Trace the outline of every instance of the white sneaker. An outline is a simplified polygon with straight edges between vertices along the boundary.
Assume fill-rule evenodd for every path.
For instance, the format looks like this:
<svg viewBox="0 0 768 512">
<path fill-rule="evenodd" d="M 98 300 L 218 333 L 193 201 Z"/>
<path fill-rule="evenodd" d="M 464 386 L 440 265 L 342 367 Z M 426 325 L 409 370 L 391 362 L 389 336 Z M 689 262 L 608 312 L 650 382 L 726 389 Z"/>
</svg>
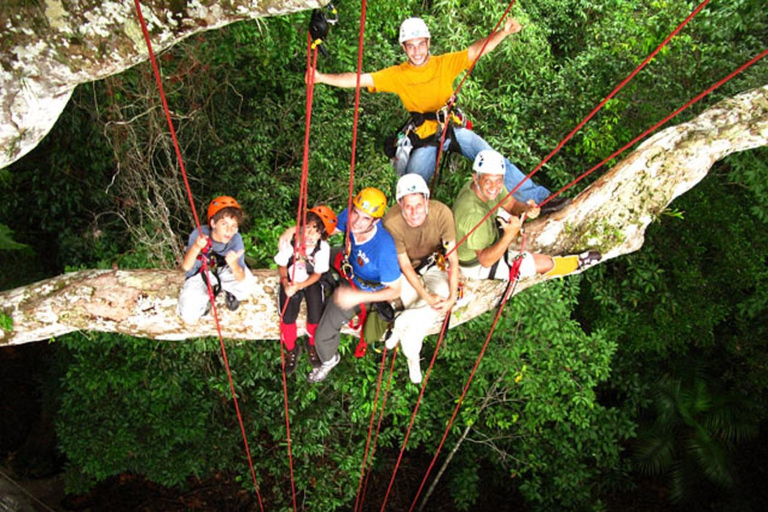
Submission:
<svg viewBox="0 0 768 512">
<path fill-rule="evenodd" d="M 422 381 L 422 375 L 420 367 L 420 363 L 418 359 L 414 359 L 408 358 L 407 360 L 409 372 L 409 376 L 412 383 L 416 384 L 420 384 Z"/>
<path fill-rule="evenodd" d="M 307 377 L 307 381 L 311 383 L 317 383 L 323 381 L 327 377 L 330 372 L 340 361 L 340 356 L 337 352 L 333 358 L 328 361 L 323 363 L 320 367 L 313 369 Z"/>
<path fill-rule="evenodd" d="M 385 345 L 388 351 L 389 350 L 393 350 L 397 345 L 399 341 L 399 337 L 395 331 L 391 330 L 390 336 L 385 340 Z"/>
</svg>

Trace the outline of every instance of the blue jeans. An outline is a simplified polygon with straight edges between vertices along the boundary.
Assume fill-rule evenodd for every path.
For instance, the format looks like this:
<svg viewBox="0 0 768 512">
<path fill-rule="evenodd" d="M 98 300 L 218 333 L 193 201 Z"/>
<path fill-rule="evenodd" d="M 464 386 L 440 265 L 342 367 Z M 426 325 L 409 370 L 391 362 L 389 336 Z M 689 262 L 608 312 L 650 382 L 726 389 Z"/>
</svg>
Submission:
<svg viewBox="0 0 768 512">
<path fill-rule="evenodd" d="M 405 173 L 416 173 L 422 176 L 428 184 L 434 174 L 437 155 L 437 146 L 427 146 L 412 150 Z M 457 142 L 463 155 L 473 161 L 479 152 L 486 149 L 494 149 L 483 139 L 472 130 L 457 127 L 454 131 Z M 551 194 L 549 190 L 542 186 L 536 184 L 529 178 L 513 196 L 517 199 L 524 202 L 532 199 L 538 204 L 545 200 Z M 525 175 L 505 157 L 506 171 L 504 182 L 507 189 L 511 190 L 524 179 Z M 450 139 L 446 139 L 443 148 L 443 152 L 448 150 Z"/>
</svg>

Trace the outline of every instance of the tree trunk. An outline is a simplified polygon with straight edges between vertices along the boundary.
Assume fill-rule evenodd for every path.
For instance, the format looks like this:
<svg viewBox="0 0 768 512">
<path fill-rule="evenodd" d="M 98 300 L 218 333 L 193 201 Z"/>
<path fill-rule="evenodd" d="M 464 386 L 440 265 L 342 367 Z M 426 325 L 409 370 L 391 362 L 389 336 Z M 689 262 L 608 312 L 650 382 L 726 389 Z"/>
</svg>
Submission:
<svg viewBox="0 0 768 512">
<path fill-rule="evenodd" d="M 665 130 L 652 137 L 577 197 L 571 205 L 557 213 L 530 223 L 527 229 L 531 250 L 549 254 L 567 254 L 595 248 L 604 254 L 603 261 L 635 251 L 643 245 L 645 229 L 671 202 L 704 178 L 713 164 L 728 155 L 768 144 L 768 85 L 719 103 L 691 121 Z M 17 344 L 47 339 L 77 330 L 107 331 L 158 339 L 178 339 L 217 335 L 212 318 L 206 317 L 194 326 L 184 326 L 174 311 L 183 278 L 182 271 L 144 270 L 89 270 L 64 275 L 28 286 L 0 293 L 0 324 L 5 325 L 0 344 Z M 278 339 L 277 276 L 275 271 L 256 270 L 257 292 L 234 313 L 219 307 L 224 337 L 240 340 Z M 497 281 L 468 281 L 465 286 L 470 299 L 454 311 L 451 325 L 457 325 L 488 311 L 497 303 L 505 285 Z M 547 279 L 540 276 L 520 282 L 517 292 Z M 13 320 L 13 328 L 8 330 L 8 316 Z M 435 324 L 431 332 L 437 332 L 441 325 Z M 303 315 L 298 324 L 303 328 Z"/>
<path fill-rule="evenodd" d="M 0 124 L 0 168 L 6 167 L 33 149 L 49 131 L 63 110 L 77 85 L 119 73 L 149 58 L 134 2 L 130 0 L 105 0 L 97 2 L 64 2 L 60 0 L 2 2 L 12 4 L 0 7 Z M 182 2 L 159 0 L 143 0 L 140 5 L 151 36 L 154 52 L 158 53 L 179 41 L 196 33 L 221 27 L 237 21 L 291 13 L 321 6 L 328 0 L 245 0 Z"/>
</svg>

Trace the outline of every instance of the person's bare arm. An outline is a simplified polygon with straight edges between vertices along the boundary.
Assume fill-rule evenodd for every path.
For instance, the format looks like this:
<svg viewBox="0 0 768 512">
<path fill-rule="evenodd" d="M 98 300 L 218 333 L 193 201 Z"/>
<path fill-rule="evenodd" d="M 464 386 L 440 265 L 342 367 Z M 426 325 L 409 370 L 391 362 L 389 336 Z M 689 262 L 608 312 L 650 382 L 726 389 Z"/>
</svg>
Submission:
<svg viewBox="0 0 768 512">
<path fill-rule="evenodd" d="M 355 88 L 357 83 L 357 73 L 348 72 L 344 73 L 330 74 L 323 73 L 316 71 L 314 75 L 314 82 L 342 88 Z M 373 79 L 370 73 L 363 73 L 360 77 L 360 87 L 373 87 L 374 85 Z M 309 82 L 309 75 L 308 72 L 305 76 L 305 82 Z"/>
<path fill-rule="evenodd" d="M 387 301 L 391 301 L 399 298 L 401 286 L 399 280 L 389 283 L 384 283 L 384 288 L 374 291 L 365 291 L 343 286 L 338 288 L 334 296 L 335 302 L 343 309 L 351 309 L 360 304 Z"/>
<path fill-rule="evenodd" d="M 482 50 L 484 55 L 496 48 L 505 38 L 512 34 L 519 32 L 523 27 L 513 17 L 508 17 L 503 28 L 490 36 L 479 40 L 472 44 L 468 49 L 468 57 L 471 62 L 482 56 L 480 54 L 481 50 Z M 483 45 L 485 45 L 485 49 L 483 50 Z M 486 40 L 488 41 L 486 45 Z"/>
</svg>

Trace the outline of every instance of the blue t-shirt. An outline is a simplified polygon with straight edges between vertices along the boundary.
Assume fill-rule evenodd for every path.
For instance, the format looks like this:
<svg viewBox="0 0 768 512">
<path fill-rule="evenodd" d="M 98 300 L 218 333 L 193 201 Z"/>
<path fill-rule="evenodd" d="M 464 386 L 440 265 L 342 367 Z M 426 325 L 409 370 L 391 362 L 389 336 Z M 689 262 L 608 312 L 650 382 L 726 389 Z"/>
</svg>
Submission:
<svg viewBox="0 0 768 512">
<path fill-rule="evenodd" d="M 240 234 L 236 233 L 226 244 L 217 242 L 211 238 L 212 244 L 211 250 L 219 255 L 224 256 L 230 251 L 239 251 L 244 249 L 244 244 Z M 198 273 L 202 265 L 201 261 L 197 259 L 192 269 L 186 272 L 186 279 Z M 187 252 L 198 238 L 198 230 L 196 229 L 190 233 L 186 250 Z M 210 238 L 210 226 L 201 226 L 204 235 Z M 243 269 L 247 268 L 245 262 L 245 255 L 240 255 L 239 264 Z"/>
<path fill-rule="evenodd" d="M 355 276 L 353 281 L 360 290 L 373 291 L 381 289 L 385 286 L 373 287 L 366 285 L 356 278 L 359 277 L 367 281 L 378 283 L 391 283 L 400 278 L 401 273 L 397 257 L 397 253 L 394 241 L 390 234 L 384 229 L 380 222 L 374 226 L 375 233 L 372 238 L 361 244 L 356 244 L 354 235 L 350 233 L 351 245 L 349 260 Z M 338 215 L 337 229 L 342 232 L 346 231 L 348 213 L 346 209 Z"/>
</svg>

